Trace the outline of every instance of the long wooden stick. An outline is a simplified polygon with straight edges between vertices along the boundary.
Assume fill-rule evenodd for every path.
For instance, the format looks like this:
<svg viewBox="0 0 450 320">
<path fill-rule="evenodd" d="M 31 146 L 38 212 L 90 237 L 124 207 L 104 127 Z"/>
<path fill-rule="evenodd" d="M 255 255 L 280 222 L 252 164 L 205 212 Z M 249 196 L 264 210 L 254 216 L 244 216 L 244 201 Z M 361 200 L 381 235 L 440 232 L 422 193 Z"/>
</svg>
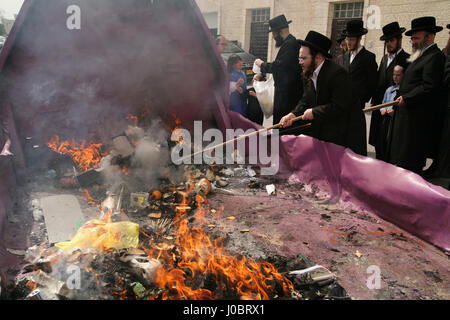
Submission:
<svg viewBox="0 0 450 320">
<path fill-rule="evenodd" d="M 259 134 L 263 132 L 278 128 L 282 125 L 279 123 L 270 127 L 261 129 L 257 131 L 255 131 L 249 134 L 240 136 L 231 140 L 229 140 L 223 143 L 201 150 L 182 158 L 181 161 L 183 161 L 183 160 L 194 156 L 205 152 L 214 150 L 215 149 L 226 145 L 246 138 L 255 135 Z M 297 129 L 300 129 L 309 127 L 313 124 L 311 123 L 307 123 L 307 124 L 297 127 Z M 302 116 L 299 116 L 292 119 L 293 122 L 300 120 L 301 120 Z"/>
<path fill-rule="evenodd" d="M 186 159 L 208 151 L 211 151 L 218 148 L 226 145 L 254 135 L 257 135 L 263 132 L 278 128 L 281 126 L 281 122 L 268 128 L 264 128 L 246 135 L 243 135 L 215 146 L 204 149 L 184 157 L 180 160 L 182 161 Z M 399 102 L 395 101 L 363 109 L 363 112 L 368 112 L 395 105 Z M 300 126 L 296 127 L 296 129 L 301 129 L 309 127 L 313 124 L 308 122 L 307 124 Z M 299 116 L 292 119 L 292 123 L 302 119 L 302 116 Z"/>
<path fill-rule="evenodd" d="M 398 102 L 397 101 L 393 101 L 391 102 L 390 102 L 374 106 L 366 108 L 361 111 L 365 112 L 369 112 L 381 109 L 385 107 L 393 106 L 398 104 Z"/>
</svg>

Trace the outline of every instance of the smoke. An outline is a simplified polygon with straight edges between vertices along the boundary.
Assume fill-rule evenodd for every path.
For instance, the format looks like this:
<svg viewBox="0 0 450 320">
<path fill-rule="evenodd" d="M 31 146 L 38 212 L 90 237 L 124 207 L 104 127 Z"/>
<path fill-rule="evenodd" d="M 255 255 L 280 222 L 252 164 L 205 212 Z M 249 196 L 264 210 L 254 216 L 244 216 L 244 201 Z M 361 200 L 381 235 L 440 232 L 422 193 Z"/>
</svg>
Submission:
<svg viewBox="0 0 450 320">
<path fill-rule="evenodd" d="M 205 117 L 211 119 L 211 114 L 189 110 L 184 107 L 194 105 L 197 110 L 205 109 L 217 85 L 217 73 L 212 68 L 204 43 L 200 42 L 203 31 L 198 23 L 191 23 L 192 16 L 185 13 L 182 9 L 168 1 L 115 1 L 101 0 L 95 1 L 81 0 L 75 1 L 63 0 L 59 1 L 37 0 L 29 11 L 4 70 L 8 86 L 5 90 L 16 114 L 21 137 L 33 137 L 40 144 L 47 142 L 50 137 L 58 135 L 64 140 L 73 138 L 105 142 L 112 137 L 120 134 L 128 114 L 138 115 L 144 110 L 149 110 L 151 114 L 166 121 L 170 118 L 170 113 L 175 113 L 188 121 Z M 76 4 L 80 7 L 81 19 L 80 30 L 69 30 L 66 23 L 69 16 L 66 12 L 67 6 Z M 180 6 L 189 3 L 185 1 Z"/>
<path fill-rule="evenodd" d="M 135 127 L 129 127 L 126 131 L 129 140 L 135 144 L 134 152 L 129 158 L 117 163 L 117 152 L 113 149 L 110 154 L 102 159 L 99 166 L 106 181 L 109 185 L 116 186 L 125 183 L 130 191 L 145 191 L 160 186 L 160 179 L 168 179 L 171 181 L 178 181 L 182 179 L 183 175 L 183 171 L 178 167 L 173 166 L 170 157 L 170 151 L 168 143 L 170 133 L 160 119 L 156 119 L 151 122 L 149 128 L 144 132 L 143 128 Z M 125 173 L 119 166 L 126 166 Z"/>
</svg>

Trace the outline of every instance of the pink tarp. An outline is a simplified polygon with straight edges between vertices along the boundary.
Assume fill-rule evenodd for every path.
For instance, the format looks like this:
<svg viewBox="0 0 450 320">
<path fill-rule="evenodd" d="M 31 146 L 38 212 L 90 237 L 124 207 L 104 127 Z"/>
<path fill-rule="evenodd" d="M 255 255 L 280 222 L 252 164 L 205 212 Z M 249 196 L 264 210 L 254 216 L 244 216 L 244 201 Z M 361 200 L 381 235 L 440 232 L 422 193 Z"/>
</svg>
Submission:
<svg viewBox="0 0 450 320">
<path fill-rule="evenodd" d="M 415 173 L 375 159 L 358 155 L 346 148 L 330 143 L 323 142 L 305 135 L 295 136 L 281 136 L 280 153 L 280 169 L 279 174 L 288 177 L 290 181 L 299 181 L 306 184 L 315 184 L 329 199 L 338 199 L 341 205 L 369 210 L 384 219 L 450 253 L 450 191 L 438 186 L 431 184 Z M 227 114 L 231 120 L 233 127 L 245 129 L 253 128 L 259 131 L 262 127 L 229 110 Z"/>
</svg>

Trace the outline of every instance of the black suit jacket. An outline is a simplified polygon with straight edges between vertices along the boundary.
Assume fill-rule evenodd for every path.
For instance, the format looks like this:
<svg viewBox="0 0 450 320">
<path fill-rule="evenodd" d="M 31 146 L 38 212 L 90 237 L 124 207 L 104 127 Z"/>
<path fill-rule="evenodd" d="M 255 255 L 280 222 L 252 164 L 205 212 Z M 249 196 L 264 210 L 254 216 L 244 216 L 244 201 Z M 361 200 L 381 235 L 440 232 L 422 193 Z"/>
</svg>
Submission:
<svg viewBox="0 0 450 320">
<path fill-rule="evenodd" d="M 440 141 L 433 141 L 434 132 L 442 130 L 436 127 L 435 121 L 443 110 L 443 96 L 444 92 L 442 84 L 445 57 L 436 44 L 429 48 L 418 58 L 408 66 L 399 89 L 399 95 L 404 98 L 406 105 L 402 107 L 394 107 L 395 111 L 393 120 L 392 139 L 390 150 L 390 162 L 410 170 L 417 172 L 421 170 L 430 151 Z"/>
<path fill-rule="evenodd" d="M 394 84 L 393 81 L 393 71 L 395 66 L 398 65 L 407 66 L 407 59 L 411 56 L 402 49 L 396 56 L 392 62 L 387 67 L 388 58 L 388 54 L 385 55 L 382 60 L 378 69 L 377 76 L 377 83 L 376 90 L 372 98 L 372 105 L 376 105 L 381 104 L 385 93 L 386 89 Z"/>
<path fill-rule="evenodd" d="M 392 62 L 387 67 L 388 57 L 388 53 L 384 56 L 380 64 L 377 75 L 378 80 L 376 90 L 372 99 L 371 105 L 378 105 L 382 103 L 385 92 L 387 88 L 393 85 L 393 71 L 395 66 L 398 65 L 407 66 L 407 59 L 411 56 L 402 49 L 396 56 Z M 379 110 L 377 110 L 372 112 L 370 128 L 369 139 L 369 144 L 373 145 L 375 148 L 379 147 L 379 143 L 382 143 L 379 132 L 381 121 L 381 114 Z"/>
<path fill-rule="evenodd" d="M 281 46 L 274 61 L 270 63 L 264 62 L 261 67 L 261 73 L 269 73 L 273 74 L 275 89 L 286 90 L 291 87 L 299 84 L 299 82 L 301 69 L 298 61 L 300 46 L 293 35 L 289 34 Z"/>
<path fill-rule="evenodd" d="M 446 58 L 443 87 L 444 87 L 444 91 L 447 95 L 447 107 L 445 113 L 443 130 L 442 131 L 442 139 L 440 145 L 439 152 L 437 160 L 437 176 L 443 177 L 450 178 L 450 53 Z M 450 190 L 450 184 L 448 188 Z"/>
<path fill-rule="evenodd" d="M 317 80 L 317 91 L 311 80 L 305 80 L 304 87 L 304 94 L 293 112 L 297 116 L 302 115 L 306 109 L 312 108 L 314 117 L 310 135 L 318 139 L 351 148 L 355 152 L 366 156 L 366 137 L 365 120 L 364 115 L 360 108 L 358 99 L 353 92 L 349 76 L 343 68 L 330 60 L 325 60 L 319 73 Z"/>
<path fill-rule="evenodd" d="M 362 110 L 366 104 L 372 97 L 375 91 L 377 80 L 377 69 L 378 67 L 376 61 L 375 54 L 367 50 L 363 46 L 350 65 L 350 51 L 347 51 L 344 55 L 344 67 L 347 71 L 349 73 L 355 94 L 357 95 L 360 101 L 360 106 Z"/>
<path fill-rule="evenodd" d="M 303 94 L 303 88 L 301 80 L 301 68 L 299 64 L 299 52 L 300 46 L 295 37 L 290 34 L 284 41 L 279 50 L 275 60 L 271 63 L 264 62 L 261 66 L 261 72 L 273 74 L 275 90 L 274 95 L 274 124 L 278 123 L 281 118 L 292 111 Z"/>
</svg>

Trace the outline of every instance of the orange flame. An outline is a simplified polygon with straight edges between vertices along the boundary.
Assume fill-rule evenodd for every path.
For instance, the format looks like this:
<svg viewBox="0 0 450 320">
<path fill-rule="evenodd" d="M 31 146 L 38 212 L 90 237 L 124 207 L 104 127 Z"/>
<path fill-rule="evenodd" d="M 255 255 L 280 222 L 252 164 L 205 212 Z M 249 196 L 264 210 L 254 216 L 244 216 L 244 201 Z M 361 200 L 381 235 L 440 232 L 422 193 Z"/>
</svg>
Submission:
<svg viewBox="0 0 450 320">
<path fill-rule="evenodd" d="M 175 135 L 176 143 L 179 144 L 183 143 L 183 136 L 180 134 L 176 133 L 178 132 L 174 132 L 179 129 L 182 129 L 181 122 L 181 121 L 176 115 L 172 113 L 171 115 L 174 120 L 174 127 L 171 132 L 172 132 L 173 135 Z"/>
<path fill-rule="evenodd" d="M 130 120 L 133 121 L 134 126 L 137 127 L 138 125 L 139 120 L 138 117 L 132 114 L 128 114 L 128 117 L 127 115 L 126 120 Z"/>
<path fill-rule="evenodd" d="M 125 166 L 123 166 L 121 170 L 124 175 L 127 176 L 129 175 L 129 172 L 127 167 Z"/>
<path fill-rule="evenodd" d="M 239 259 L 228 254 L 223 247 L 222 239 L 211 240 L 201 227 L 189 227 L 186 218 L 177 224 L 177 233 L 176 246 L 179 250 L 179 258 L 175 259 L 168 253 L 163 254 L 159 253 L 158 257 L 165 261 L 164 267 L 158 269 L 155 282 L 160 288 L 165 289 L 161 299 L 217 299 L 227 290 L 233 290 L 242 299 L 269 299 L 277 294 L 272 284 L 278 283 L 286 296 L 290 298 L 290 293 L 294 290 L 293 283 L 279 273 L 273 265 L 267 262 L 258 262 L 244 257 Z M 217 289 L 213 291 L 199 287 L 196 280 L 200 274 L 213 276 L 216 281 Z M 204 216 L 205 211 L 200 204 L 194 220 L 201 225 L 207 221 Z M 177 217 L 183 216 L 184 212 L 182 208 L 177 213 Z M 183 195 L 183 205 L 188 202 Z"/>
<path fill-rule="evenodd" d="M 88 204 L 93 205 L 97 205 L 97 203 L 90 195 L 87 189 L 83 189 L 84 195 L 86 200 Z"/>
<path fill-rule="evenodd" d="M 32 291 L 36 290 L 38 285 L 37 283 L 32 281 L 33 280 L 29 280 L 25 285 L 25 287 L 26 287 L 31 291 Z"/>
<path fill-rule="evenodd" d="M 59 136 L 54 136 L 46 144 L 49 148 L 60 154 L 68 155 L 71 156 L 75 163 L 77 163 L 80 168 L 85 171 L 96 167 L 96 166 L 100 161 L 102 157 L 107 155 L 107 153 L 101 151 L 102 144 L 90 142 L 88 143 L 84 140 L 82 140 L 81 144 L 77 143 L 73 138 L 72 141 L 60 141 Z"/>
</svg>

